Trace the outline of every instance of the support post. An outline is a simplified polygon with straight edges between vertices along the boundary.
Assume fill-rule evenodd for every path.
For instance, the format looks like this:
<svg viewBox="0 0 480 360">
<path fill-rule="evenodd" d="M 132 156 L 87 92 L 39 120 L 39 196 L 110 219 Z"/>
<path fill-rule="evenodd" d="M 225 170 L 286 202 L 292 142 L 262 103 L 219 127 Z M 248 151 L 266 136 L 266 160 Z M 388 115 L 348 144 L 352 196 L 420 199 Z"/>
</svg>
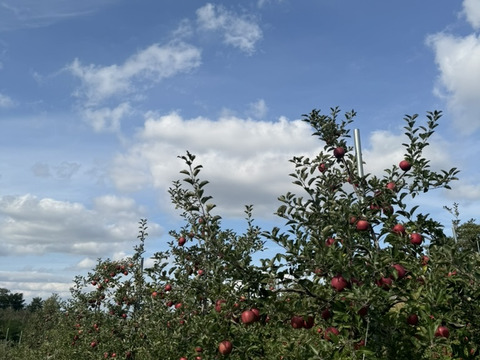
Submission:
<svg viewBox="0 0 480 360">
<path fill-rule="evenodd" d="M 354 129 L 354 135 L 355 153 L 357 165 L 358 176 L 363 179 L 364 175 L 363 164 L 361 149 L 360 133 L 359 129 Z"/>
</svg>

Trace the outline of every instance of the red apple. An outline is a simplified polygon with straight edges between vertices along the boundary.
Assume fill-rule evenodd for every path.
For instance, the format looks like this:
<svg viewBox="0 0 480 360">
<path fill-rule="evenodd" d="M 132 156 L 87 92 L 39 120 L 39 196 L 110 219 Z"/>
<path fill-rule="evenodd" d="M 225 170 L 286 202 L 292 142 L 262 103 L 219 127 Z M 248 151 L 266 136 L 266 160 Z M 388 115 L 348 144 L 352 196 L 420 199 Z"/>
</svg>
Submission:
<svg viewBox="0 0 480 360">
<path fill-rule="evenodd" d="M 415 326 L 418 324 L 419 318 L 418 320 L 418 315 L 414 314 L 410 314 L 407 318 L 407 323 L 410 325 Z"/>
<path fill-rule="evenodd" d="M 383 206 L 382 209 L 383 213 L 388 216 L 394 213 L 394 209 L 393 206 L 389 205 L 385 205 L 387 206 Z"/>
<path fill-rule="evenodd" d="M 230 354 L 233 348 L 233 346 L 231 342 L 227 340 L 221 341 L 218 347 L 219 352 L 223 355 L 227 355 Z"/>
<path fill-rule="evenodd" d="M 336 148 L 335 148 L 333 153 L 336 158 L 339 159 L 343 158 L 345 154 L 345 149 L 342 147 L 338 147 Z"/>
<path fill-rule="evenodd" d="M 255 322 L 256 317 L 254 312 L 250 310 L 244 310 L 246 311 L 242 312 L 241 317 L 242 322 L 247 325 L 252 323 Z"/>
<path fill-rule="evenodd" d="M 256 308 L 252 308 L 251 310 L 255 316 L 255 321 L 258 321 L 260 318 L 260 313 L 258 309 Z"/>
<path fill-rule="evenodd" d="M 361 348 L 365 346 L 365 340 L 361 339 L 363 340 L 358 341 L 360 342 L 355 343 L 354 348 L 355 350 L 359 350 Z"/>
<path fill-rule="evenodd" d="M 428 256 L 424 255 L 421 258 L 421 262 L 422 266 L 426 266 L 428 264 L 429 258 Z"/>
<path fill-rule="evenodd" d="M 329 237 L 326 241 L 325 243 L 327 247 L 328 247 L 332 246 L 335 242 L 335 238 Z"/>
<path fill-rule="evenodd" d="M 331 281 L 331 286 L 338 292 L 340 292 L 344 290 L 348 285 L 348 284 L 347 280 L 340 275 L 336 275 L 338 276 L 333 277 Z"/>
<path fill-rule="evenodd" d="M 178 244 L 179 246 L 183 246 L 186 242 L 186 238 L 182 236 L 182 238 L 181 236 L 178 240 Z"/>
<path fill-rule="evenodd" d="M 410 162 L 406 160 L 402 160 L 399 164 L 400 169 L 401 169 L 406 172 L 406 171 L 410 170 L 412 166 Z"/>
<path fill-rule="evenodd" d="M 303 323 L 303 327 L 306 329 L 311 329 L 314 325 L 314 317 L 312 316 L 308 316 L 307 319 L 305 319 Z"/>
<path fill-rule="evenodd" d="M 325 320 L 327 320 L 331 317 L 331 313 L 329 309 L 324 309 L 321 314 L 321 317 Z"/>
<path fill-rule="evenodd" d="M 410 236 L 410 240 L 411 244 L 416 245 L 420 245 L 422 243 L 423 239 L 421 234 L 416 233 L 412 233 Z"/>
<path fill-rule="evenodd" d="M 321 163 L 320 165 L 319 163 L 318 170 L 323 173 L 324 172 L 327 170 L 327 167 L 325 163 Z"/>
<path fill-rule="evenodd" d="M 448 338 L 449 336 L 449 329 L 445 326 L 439 326 L 436 330 L 434 334 L 435 337 L 441 337 Z"/>
<path fill-rule="evenodd" d="M 380 278 L 382 279 L 377 280 L 376 285 L 377 283 L 377 286 L 381 287 L 386 290 L 389 290 L 391 287 L 393 282 L 391 278 L 385 277 Z"/>
<path fill-rule="evenodd" d="M 168 292 L 172 290 L 172 286 L 170 284 L 166 284 L 168 285 L 165 285 L 165 291 Z"/>
<path fill-rule="evenodd" d="M 404 277 L 406 273 L 406 271 L 404 267 L 400 264 L 395 264 L 391 266 L 396 270 L 398 279 L 400 279 Z"/>
<path fill-rule="evenodd" d="M 389 182 L 386 184 L 386 188 L 393 191 L 396 190 L 396 186 L 395 182 Z"/>
<path fill-rule="evenodd" d="M 303 328 L 304 324 L 304 320 L 302 316 L 292 316 L 291 321 L 291 325 L 293 328 L 298 329 Z"/>
<path fill-rule="evenodd" d="M 401 224 L 397 224 L 393 226 L 392 231 L 397 234 L 399 235 L 403 235 L 405 232 L 405 227 Z"/>
<path fill-rule="evenodd" d="M 203 352 L 203 348 L 199 346 L 198 345 L 195 349 L 195 351 L 199 353 Z"/>
<path fill-rule="evenodd" d="M 175 305 L 175 309 L 180 309 L 182 307 L 182 303 L 176 303 Z"/>
<path fill-rule="evenodd" d="M 366 316 L 368 312 L 369 307 L 370 306 L 367 305 L 363 306 L 363 307 L 359 309 L 357 313 L 362 317 Z"/>
<path fill-rule="evenodd" d="M 356 229 L 360 231 L 364 231 L 369 229 L 369 222 L 365 220 L 358 220 L 358 222 L 356 224 Z"/>
<path fill-rule="evenodd" d="M 325 329 L 324 336 L 326 340 L 331 340 L 330 335 L 334 335 L 338 336 L 339 334 L 339 332 L 337 328 L 333 327 L 329 327 Z"/>
</svg>

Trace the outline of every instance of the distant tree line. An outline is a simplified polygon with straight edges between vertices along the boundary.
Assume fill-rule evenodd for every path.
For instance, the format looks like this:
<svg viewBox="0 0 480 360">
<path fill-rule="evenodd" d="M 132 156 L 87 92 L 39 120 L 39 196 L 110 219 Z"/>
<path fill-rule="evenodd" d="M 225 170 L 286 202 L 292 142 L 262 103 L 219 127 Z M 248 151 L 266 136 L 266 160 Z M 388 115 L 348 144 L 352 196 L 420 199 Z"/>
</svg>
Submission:
<svg viewBox="0 0 480 360">
<path fill-rule="evenodd" d="M 0 288 L 0 340 L 5 340 L 17 342 L 21 339 L 21 334 L 27 325 L 30 318 L 30 315 L 42 309 L 44 305 L 44 301 L 39 297 L 33 298 L 29 305 L 25 305 L 25 301 L 22 293 L 13 293 L 9 290 L 4 288 Z"/>
</svg>

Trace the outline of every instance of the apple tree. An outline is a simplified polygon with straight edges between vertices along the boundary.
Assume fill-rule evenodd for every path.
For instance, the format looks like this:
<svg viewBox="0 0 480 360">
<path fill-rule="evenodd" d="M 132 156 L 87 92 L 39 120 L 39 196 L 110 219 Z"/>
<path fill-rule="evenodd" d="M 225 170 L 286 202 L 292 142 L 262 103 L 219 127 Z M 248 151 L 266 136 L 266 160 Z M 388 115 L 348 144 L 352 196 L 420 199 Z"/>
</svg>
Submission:
<svg viewBox="0 0 480 360">
<path fill-rule="evenodd" d="M 42 328 L 42 342 L 18 347 L 22 359 L 51 357 L 61 359 L 79 358 L 166 359 L 430 359 L 472 359 L 480 357 L 479 258 L 478 252 L 463 251 L 452 238 L 445 235 L 441 224 L 412 204 L 412 200 L 431 190 L 445 188 L 456 178 L 458 170 L 433 171 L 423 153 L 441 117 L 440 111 L 429 112 L 421 124 L 417 115 L 405 117 L 405 153 L 381 174 L 361 174 L 351 142 L 350 128 L 357 113 L 350 111 L 341 118 L 339 109 L 335 108 L 327 116 L 316 110 L 303 117 L 325 148 L 315 157 L 294 157 L 292 177 L 299 190 L 298 194 L 289 192 L 279 197 L 280 205 L 276 213 L 285 225 L 266 231 L 254 224 L 252 205 L 245 206 L 245 226 L 242 233 L 224 227 L 211 196 L 207 195 L 208 181 L 201 179 L 202 167 L 191 152 L 179 157 L 185 165 L 182 180 L 174 181 L 169 191 L 172 203 L 179 211 L 184 225 L 169 233 L 167 250 L 154 253 L 152 267 L 144 267 L 145 246 L 149 246 L 146 220 L 140 220 L 138 240 L 133 256 L 118 261 L 99 259 L 97 266 L 86 276 L 76 277 L 71 300 L 50 314 L 44 307 L 41 312 L 51 320 Z M 283 249 L 276 255 L 264 251 L 272 244 Z"/>
</svg>

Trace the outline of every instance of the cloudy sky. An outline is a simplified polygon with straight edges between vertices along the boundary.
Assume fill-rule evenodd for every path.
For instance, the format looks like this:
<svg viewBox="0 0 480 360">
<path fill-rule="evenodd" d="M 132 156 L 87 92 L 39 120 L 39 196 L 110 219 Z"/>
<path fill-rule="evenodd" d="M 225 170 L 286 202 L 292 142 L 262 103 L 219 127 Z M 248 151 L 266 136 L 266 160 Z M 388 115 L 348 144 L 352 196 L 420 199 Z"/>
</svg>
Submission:
<svg viewBox="0 0 480 360">
<path fill-rule="evenodd" d="M 149 219 L 149 253 L 165 248 L 169 230 L 179 226 L 178 217 L 170 205 L 167 190 L 184 165 L 176 156 L 191 150 L 204 166 L 203 176 L 212 182 L 208 190 L 214 195 L 220 213 L 235 225 L 242 216 L 244 204 L 254 204 L 257 223 L 269 226 L 276 221 L 272 214 L 278 206 L 277 196 L 290 189 L 290 158 L 297 154 L 315 155 L 322 146 L 300 119 L 303 113 L 336 106 L 358 112 L 356 127 L 361 131 L 365 172 L 377 172 L 402 158 L 402 116 L 437 109 L 445 112 L 429 152 L 434 168 L 460 167 L 461 175 L 452 192 L 438 191 L 423 199 L 421 204 L 447 226 L 452 218 L 442 207 L 458 202 L 462 220 L 478 217 L 480 194 L 477 163 L 480 156 L 480 0 L 431 0 L 398 2 L 341 0 L 337 1 L 276 0 L 210 1 L 147 0 L 133 3 L 127 0 L 86 0 L 79 2 L 56 0 L 0 0 L 0 286 L 24 294 L 27 300 L 34 296 L 47 297 L 54 292 L 66 297 L 74 275 L 87 272 L 99 257 L 120 258 L 131 253 L 139 218 Z"/>
</svg>

